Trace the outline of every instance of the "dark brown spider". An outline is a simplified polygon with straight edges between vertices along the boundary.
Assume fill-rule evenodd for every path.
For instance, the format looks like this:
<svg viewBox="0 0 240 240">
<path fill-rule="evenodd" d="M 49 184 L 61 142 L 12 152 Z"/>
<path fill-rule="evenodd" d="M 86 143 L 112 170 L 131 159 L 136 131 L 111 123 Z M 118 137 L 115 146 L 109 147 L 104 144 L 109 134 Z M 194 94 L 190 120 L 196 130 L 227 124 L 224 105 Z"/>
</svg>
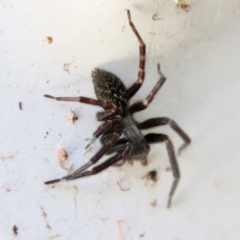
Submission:
<svg viewBox="0 0 240 240">
<path fill-rule="evenodd" d="M 150 150 L 149 144 L 165 142 L 174 178 L 169 195 L 168 204 L 170 208 L 172 197 L 177 187 L 180 177 L 180 173 L 177 161 L 175 156 L 173 144 L 167 135 L 154 133 L 143 135 L 141 130 L 167 124 L 180 135 L 184 142 L 179 151 L 183 150 L 191 141 L 185 132 L 178 126 L 176 122 L 166 117 L 156 118 L 152 118 L 140 123 L 135 120 L 132 115 L 137 112 L 146 109 L 150 104 L 156 94 L 162 86 L 166 79 L 160 70 L 160 64 L 157 65 L 160 78 L 156 85 L 146 99 L 129 106 L 129 101 L 140 88 L 144 82 L 146 51 L 145 44 L 140 36 L 131 19 L 130 11 L 127 9 L 128 20 L 132 30 L 136 36 L 140 44 L 140 57 L 138 77 L 136 81 L 131 87 L 127 89 L 120 79 L 113 74 L 104 70 L 97 68 L 93 69 L 92 76 L 94 88 L 97 100 L 86 97 L 55 97 L 48 95 L 44 95 L 45 97 L 61 101 L 74 101 L 103 107 L 104 111 L 98 112 L 96 116 L 98 120 L 104 122 L 100 126 L 94 133 L 91 141 L 87 148 L 94 142 L 94 140 L 101 136 L 100 140 L 103 146 L 90 161 L 72 173 L 61 178 L 48 181 L 44 184 L 49 184 L 76 179 L 96 174 L 104 170 L 112 165 L 122 165 L 126 160 L 130 162 L 134 160 L 139 160 L 146 164 L 148 154 Z M 113 157 L 111 157 L 101 164 L 92 168 L 91 170 L 86 170 L 91 166 L 97 163 L 102 155 L 116 153 Z"/>
</svg>

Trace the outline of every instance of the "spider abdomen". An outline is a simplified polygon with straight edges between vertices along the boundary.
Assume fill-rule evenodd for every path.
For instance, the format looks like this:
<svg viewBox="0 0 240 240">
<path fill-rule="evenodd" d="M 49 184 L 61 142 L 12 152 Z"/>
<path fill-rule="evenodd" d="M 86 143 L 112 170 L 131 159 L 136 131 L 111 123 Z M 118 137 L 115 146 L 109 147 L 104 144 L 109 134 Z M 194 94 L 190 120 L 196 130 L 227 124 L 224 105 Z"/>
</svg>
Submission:
<svg viewBox="0 0 240 240">
<path fill-rule="evenodd" d="M 124 118 L 122 122 L 123 126 L 124 126 L 123 131 L 124 135 L 126 136 L 126 140 L 132 143 L 135 143 L 132 145 L 132 149 L 130 153 L 127 157 L 128 160 L 146 160 L 148 154 L 150 150 L 150 147 L 145 138 L 137 126 L 137 124 L 135 120 L 133 118 L 131 114 L 127 114 Z"/>
<path fill-rule="evenodd" d="M 126 110 L 128 108 L 128 104 L 127 91 L 125 86 L 119 78 L 115 75 L 102 69 L 96 68 L 92 70 L 92 78 L 94 86 L 95 93 L 98 100 L 102 100 L 103 101 L 112 103 L 116 105 L 118 114 L 123 114 Z"/>
</svg>

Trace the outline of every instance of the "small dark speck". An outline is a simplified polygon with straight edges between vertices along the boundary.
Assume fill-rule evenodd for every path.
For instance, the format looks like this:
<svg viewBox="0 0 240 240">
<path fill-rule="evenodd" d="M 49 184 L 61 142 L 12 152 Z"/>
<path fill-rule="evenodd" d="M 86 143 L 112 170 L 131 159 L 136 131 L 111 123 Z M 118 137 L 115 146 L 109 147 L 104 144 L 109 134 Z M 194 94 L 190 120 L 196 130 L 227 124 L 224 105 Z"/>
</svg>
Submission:
<svg viewBox="0 0 240 240">
<path fill-rule="evenodd" d="M 183 1 L 181 2 L 176 3 L 177 7 L 182 9 L 186 11 L 187 13 L 189 11 L 190 5 L 191 4 L 187 4 L 187 3 Z"/>
<path fill-rule="evenodd" d="M 19 109 L 22 110 L 22 103 L 20 101 L 18 104 Z"/>
<path fill-rule="evenodd" d="M 157 202 L 156 198 L 154 201 L 150 203 L 150 206 L 155 207 L 156 207 L 157 203 Z"/>
<path fill-rule="evenodd" d="M 158 13 L 156 13 L 152 16 L 152 20 L 161 20 L 161 19 L 158 15 Z"/>
<path fill-rule="evenodd" d="M 139 235 L 140 239 L 141 238 L 145 236 L 145 232 L 144 234 Z"/>
<path fill-rule="evenodd" d="M 71 111 L 70 117 L 69 120 L 72 124 L 73 123 L 77 120 L 78 120 L 78 117 L 76 116 L 74 111 Z"/>
<path fill-rule="evenodd" d="M 46 134 L 49 134 L 47 131 Z"/>
<path fill-rule="evenodd" d="M 121 184 L 118 180 L 117 183 L 122 191 L 127 191 L 131 189 L 128 188 L 126 189 L 122 188 Z"/>
<path fill-rule="evenodd" d="M 172 168 L 171 167 L 167 167 L 166 170 L 167 171 L 172 171 Z"/>
<path fill-rule="evenodd" d="M 157 176 L 157 172 L 155 170 L 151 170 L 153 171 L 148 172 L 147 177 L 146 175 L 147 179 L 154 181 L 157 181 L 158 180 Z"/>
<path fill-rule="evenodd" d="M 49 36 L 46 37 L 49 44 L 51 44 L 53 42 L 53 38 Z"/>
<path fill-rule="evenodd" d="M 18 235 L 18 229 L 15 224 L 12 229 L 13 232 L 15 236 Z"/>
</svg>

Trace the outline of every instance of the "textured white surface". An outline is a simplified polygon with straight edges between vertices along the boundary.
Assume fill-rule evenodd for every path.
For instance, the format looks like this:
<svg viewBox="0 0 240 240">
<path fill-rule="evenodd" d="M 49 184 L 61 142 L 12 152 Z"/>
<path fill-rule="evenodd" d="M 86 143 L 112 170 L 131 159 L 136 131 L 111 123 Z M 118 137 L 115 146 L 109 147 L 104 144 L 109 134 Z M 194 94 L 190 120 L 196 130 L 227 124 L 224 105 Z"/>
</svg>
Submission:
<svg viewBox="0 0 240 240">
<path fill-rule="evenodd" d="M 120 230 L 125 239 L 162 239 L 167 240 L 218 239 L 239 239 L 240 191 L 239 185 L 240 179 L 239 171 L 240 167 L 239 147 L 240 135 L 239 125 L 240 119 L 239 104 L 240 74 L 239 69 L 240 47 L 240 4 L 238 0 L 226 1 L 192 1 L 189 12 L 176 8 L 174 1 L 49 1 L 9 1 L 0 1 L 0 96 L 1 108 L 0 129 L 0 184 L 1 188 L 0 207 L 0 239 L 117 239 L 116 222 L 121 219 L 129 224 L 129 231 L 124 224 L 120 224 Z M 46 93 L 58 96 L 76 96 L 81 95 L 94 97 L 90 74 L 92 69 L 97 66 L 113 72 L 117 75 L 129 86 L 136 80 L 138 65 L 138 44 L 127 22 L 126 8 L 131 10 L 132 18 L 147 46 L 146 78 L 143 86 L 134 99 L 143 99 L 150 91 L 158 79 L 156 63 L 160 62 L 164 73 L 168 79 L 149 109 L 136 115 L 137 119 L 141 120 L 157 116 L 167 116 L 177 121 L 182 128 L 189 134 L 193 142 L 178 159 L 182 175 L 181 181 L 170 210 L 166 209 L 167 197 L 172 180 L 171 172 L 165 171 L 169 164 L 165 147 L 156 145 L 152 148 L 147 168 L 135 163 L 133 167 L 127 164 L 120 169 L 112 168 L 96 176 L 53 186 L 44 186 L 44 181 L 65 175 L 66 171 L 59 167 L 56 155 L 58 148 L 65 148 L 69 154 L 68 163 L 76 168 L 86 162 L 100 147 L 97 142 L 89 153 L 83 156 L 84 147 L 98 125 L 94 118 L 98 108 L 82 104 L 57 102 L 42 97 Z M 150 130 L 150 132 L 166 132 L 172 139 L 176 149 L 181 145 L 181 140 L 168 126 Z M 151 169 L 157 169 L 160 178 L 155 185 L 141 178 Z M 79 119 L 73 126 L 67 121 L 71 109 L 78 115 Z M 72 63 L 69 67 L 69 73 L 63 70 L 64 63 Z M 18 229 L 18 235 L 14 237 L 12 229 L 15 224 Z M 120 191 L 117 181 L 130 191 Z M 155 13 L 159 14 L 160 20 L 151 20 Z M 46 39 L 49 35 L 54 39 L 50 45 Z M 156 208 L 149 205 L 157 198 Z M 22 112 L 18 107 L 18 102 L 22 102 Z"/>
</svg>

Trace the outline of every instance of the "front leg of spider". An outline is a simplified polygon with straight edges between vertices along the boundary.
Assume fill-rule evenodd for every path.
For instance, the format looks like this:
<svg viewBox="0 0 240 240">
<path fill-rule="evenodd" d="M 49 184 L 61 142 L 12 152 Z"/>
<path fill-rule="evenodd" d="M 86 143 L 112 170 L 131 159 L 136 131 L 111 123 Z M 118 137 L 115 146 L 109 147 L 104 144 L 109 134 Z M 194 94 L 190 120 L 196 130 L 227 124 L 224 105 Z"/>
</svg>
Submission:
<svg viewBox="0 0 240 240">
<path fill-rule="evenodd" d="M 49 95 L 45 94 L 44 97 L 52 99 L 59 101 L 66 101 L 75 102 L 79 102 L 92 105 L 99 106 L 103 107 L 105 109 L 109 109 L 115 112 L 117 111 L 117 107 L 112 103 L 103 101 L 81 96 L 79 97 L 56 97 Z"/>
<path fill-rule="evenodd" d="M 128 97 L 129 99 L 134 96 L 136 92 L 140 89 L 144 81 L 145 77 L 145 70 L 146 52 L 146 46 L 139 33 L 138 32 L 131 19 L 131 15 L 129 10 L 127 10 L 127 12 L 129 24 L 136 37 L 140 45 L 139 48 L 140 53 L 139 66 L 138 78 L 134 84 L 127 90 Z"/>
</svg>

